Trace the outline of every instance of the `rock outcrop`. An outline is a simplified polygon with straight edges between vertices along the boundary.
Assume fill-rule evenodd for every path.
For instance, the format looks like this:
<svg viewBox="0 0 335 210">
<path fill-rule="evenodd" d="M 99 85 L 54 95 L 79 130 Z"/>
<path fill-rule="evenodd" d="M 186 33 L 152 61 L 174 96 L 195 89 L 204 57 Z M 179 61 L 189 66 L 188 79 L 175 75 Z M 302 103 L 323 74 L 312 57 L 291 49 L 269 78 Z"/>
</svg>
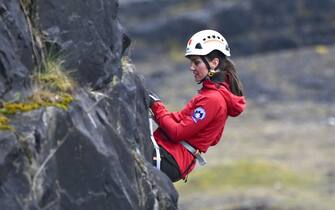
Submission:
<svg viewBox="0 0 335 210">
<path fill-rule="evenodd" d="M 169 179 L 150 164 L 151 146 L 147 113 L 146 92 L 140 77 L 134 73 L 134 68 L 126 59 L 122 59 L 124 52 L 130 43 L 130 39 L 125 35 L 117 17 L 118 2 L 113 0 L 94 1 L 84 0 L 65 1 L 0 0 L 0 124 L 8 123 L 7 130 L 0 130 L 0 209 L 36 210 L 47 209 L 57 210 L 128 209 L 177 209 L 178 194 Z M 49 94 L 51 98 L 40 97 L 42 101 L 26 102 L 34 100 L 36 92 L 36 73 L 44 65 L 50 53 L 62 59 L 61 63 L 75 81 L 76 86 L 65 92 L 72 97 L 73 102 L 66 106 L 58 101 L 61 93 Z M 14 103 L 18 110 L 5 109 Z"/>
</svg>

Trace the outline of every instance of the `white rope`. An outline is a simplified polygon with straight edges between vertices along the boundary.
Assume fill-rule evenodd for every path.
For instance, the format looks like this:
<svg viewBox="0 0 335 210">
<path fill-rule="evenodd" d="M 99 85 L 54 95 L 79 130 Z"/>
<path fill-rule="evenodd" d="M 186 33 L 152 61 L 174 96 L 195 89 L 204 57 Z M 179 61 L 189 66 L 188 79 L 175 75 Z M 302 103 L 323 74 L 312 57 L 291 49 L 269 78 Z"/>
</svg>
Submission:
<svg viewBox="0 0 335 210">
<path fill-rule="evenodd" d="M 149 119 L 150 133 L 150 137 L 154 147 L 156 154 L 156 167 L 159 171 L 160 169 L 161 158 L 160 154 L 159 147 L 155 139 L 154 140 L 153 131 L 153 121 L 151 113 L 149 111 Z"/>
</svg>

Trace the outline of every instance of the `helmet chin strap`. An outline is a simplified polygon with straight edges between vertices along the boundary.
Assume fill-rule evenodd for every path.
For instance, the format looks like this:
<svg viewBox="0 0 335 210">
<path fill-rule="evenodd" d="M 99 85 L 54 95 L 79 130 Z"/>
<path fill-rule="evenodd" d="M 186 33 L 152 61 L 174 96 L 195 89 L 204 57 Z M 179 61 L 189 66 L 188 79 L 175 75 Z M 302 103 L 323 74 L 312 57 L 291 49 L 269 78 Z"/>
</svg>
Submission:
<svg viewBox="0 0 335 210">
<path fill-rule="evenodd" d="M 206 58 L 204 57 L 206 56 L 200 56 L 200 57 L 205 64 L 207 68 L 208 72 L 206 76 L 200 81 L 197 83 L 200 84 L 204 81 L 212 76 L 213 76 L 213 72 L 211 72 L 211 68 Z"/>
</svg>

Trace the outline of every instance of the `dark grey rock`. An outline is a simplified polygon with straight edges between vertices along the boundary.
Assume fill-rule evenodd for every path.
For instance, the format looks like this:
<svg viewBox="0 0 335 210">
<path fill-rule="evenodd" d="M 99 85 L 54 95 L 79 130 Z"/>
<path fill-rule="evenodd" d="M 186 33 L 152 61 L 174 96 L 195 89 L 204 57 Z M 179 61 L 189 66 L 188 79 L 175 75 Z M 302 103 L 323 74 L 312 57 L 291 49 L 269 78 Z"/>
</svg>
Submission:
<svg viewBox="0 0 335 210">
<path fill-rule="evenodd" d="M 118 5 L 117 1 L 105 0 L 101 1 L 77 0 L 73 1 L 61 0 L 59 1 L 40 1 L 36 2 L 36 16 L 35 20 L 39 26 L 41 31 L 45 36 L 45 42 L 52 48 L 56 50 L 61 49 L 61 54 L 67 57 L 65 65 L 69 69 L 74 70 L 74 75 L 80 83 L 82 85 L 92 86 L 96 88 L 101 88 L 111 80 L 113 75 L 120 77 L 122 73 L 120 66 L 120 60 L 125 47 L 128 47 L 123 45 L 123 40 L 128 38 L 123 32 L 123 28 L 119 23 L 117 18 L 117 11 Z"/>
<path fill-rule="evenodd" d="M 177 209 L 178 194 L 168 177 L 151 165 L 152 150 L 149 131 L 148 119 L 147 96 L 142 80 L 137 76 L 132 65 L 125 63 L 121 66 L 121 59 L 130 41 L 117 20 L 117 1 L 107 0 L 97 2 L 89 1 L 26 1 L 27 5 L 21 5 L 19 0 L 11 1 L 0 1 L 0 81 L 1 101 L 22 101 L 32 93 L 30 86 L 31 75 L 44 56 L 51 51 L 61 55 L 68 69 L 76 69 L 75 78 L 78 84 L 72 94 L 75 100 L 67 111 L 52 107 L 47 107 L 31 111 L 7 116 L 15 130 L 11 131 L 0 130 L 0 209 L 23 210 L 90 210 L 169 209 Z M 14 97 L 18 92 L 21 97 Z"/>
<path fill-rule="evenodd" d="M 20 92 L 24 97 L 26 94 L 26 90 L 30 85 L 30 80 L 28 76 L 33 68 L 34 63 L 33 58 L 34 56 L 31 42 L 32 38 L 29 32 L 30 31 L 24 14 L 21 9 L 20 4 L 18 0 L 8 1 L 4 0 L 0 0 L 0 97 L 5 99 L 12 97 L 16 93 Z"/>
<path fill-rule="evenodd" d="M 143 87 L 132 84 L 133 94 L 124 95 L 120 90 L 130 93 L 124 86 L 136 79 L 134 75 L 130 73 L 131 77 L 126 77 L 116 85 L 107 89 L 106 94 L 94 92 L 80 91 L 75 95 L 76 101 L 67 113 L 55 108 L 48 108 L 18 115 L 12 119 L 12 124 L 16 129 L 15 133 L 7 132 L 0 132 L 0 147 L 1 151 L 0 160 L 0 209 L 142 209 L 177 209 L 178 195 L 168 177 L 154 168 L 145 158 L 150 156 L 151 143 L 148 137 L 148 132 L 147 111 L 144 101 L 139 99 L 145 98 Z"/>
</svg>

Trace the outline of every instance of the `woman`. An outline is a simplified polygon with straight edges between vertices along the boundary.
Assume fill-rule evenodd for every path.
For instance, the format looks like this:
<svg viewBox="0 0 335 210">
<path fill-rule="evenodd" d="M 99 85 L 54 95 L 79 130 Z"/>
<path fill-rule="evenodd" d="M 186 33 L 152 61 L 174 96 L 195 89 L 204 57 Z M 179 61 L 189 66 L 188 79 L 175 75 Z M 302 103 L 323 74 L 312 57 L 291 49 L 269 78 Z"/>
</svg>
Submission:
<svg viewBox="0 0 335 210">
<path fill-rule="evenodd" d="M 202 87 L 198 94 L 192 98 L 180 112 L 168 112 L 163 103 L 154 94 L 149 94 L 150 98 L 150 107 L 154 115 L 154 119 L 159 127 L 154 133 L 154 137 L 160 148 L 161 158 L 161 170 L 166 173 L 173 182 L 183 179 L 187 180 L 187 175 L 193 170 L 196 160 L 203 161 L 199 154 L 207 152 L 208 148 L 215 145 L 220 141 L 228 116 L 236 117 L 244 110 L 246 101 L 243 95 L 242 86 L 234 66 L 232 62 L 226 58 L 230 56 L 230 50 L 224 37 L 219 33 L 213 30 L 203 30 L 193 35 L 189 40 L 187 44 L 185 56 L 190 60 L 190 69 L 194 75 L 194 79 L 198 84 L 202 83 Z"/>
</svg>

